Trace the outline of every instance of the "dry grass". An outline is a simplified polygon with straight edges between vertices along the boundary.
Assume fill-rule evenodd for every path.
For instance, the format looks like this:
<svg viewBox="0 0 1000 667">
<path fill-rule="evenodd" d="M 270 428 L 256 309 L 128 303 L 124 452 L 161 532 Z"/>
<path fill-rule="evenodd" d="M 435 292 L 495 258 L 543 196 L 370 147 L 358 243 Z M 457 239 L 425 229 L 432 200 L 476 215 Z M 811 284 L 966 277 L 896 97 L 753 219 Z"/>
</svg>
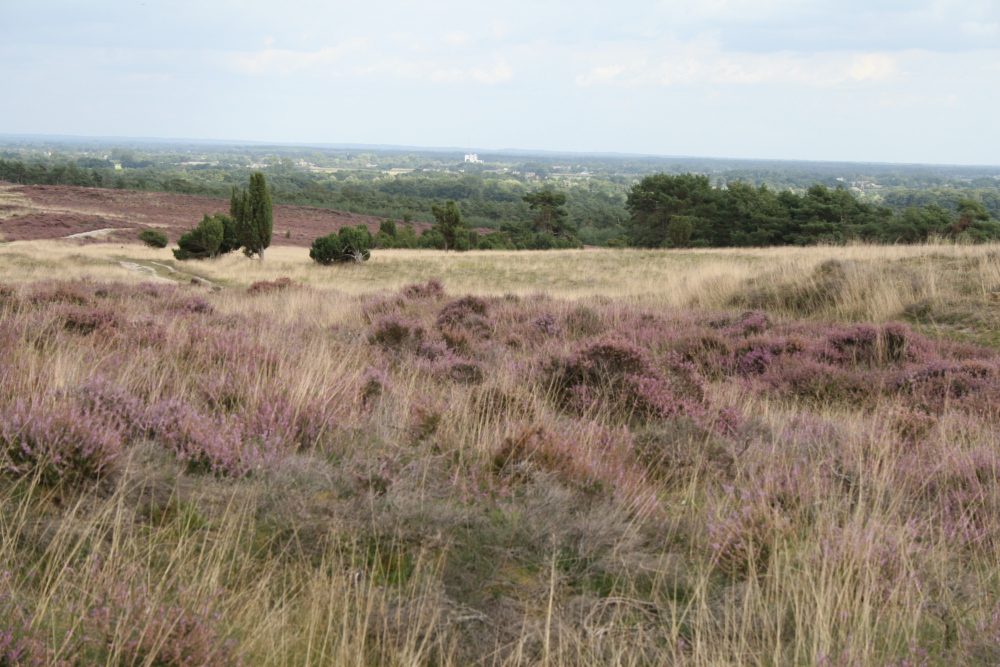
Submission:
<svg viewBox="0 0 1000 667">
<path fill-rule="evenodd" d="M 27 214 L 36 211 L 31 202 L 27 198 L 20 194 L 12 191 L 12 186 L 0 186 L 0 220 L 7 219 L 14 216 Z"/>
<path fill-rule="evenodd" d="M 677 306 L 728 307 L 749 285 L 764 286 L 801 285 L 816 281 L 817 269 L 825 263 L 838 262 L 849 285 L 835 306 L 813 313 L 818 317 L 884 321 L 898 316 L 914 298 L 948 303 L 958 290 L 989 302 L 1000 292 L 1000 245 L 959 246 L 955 245 L 898 246 L 868 245 L 833 247 L 692 250 L 686 251 L 602 250 L 527 252 L 470 252 L 461 254 L 421 250 L 376 251 L 365 266 L 320 267 L 309 260 L 307 248 L 277 247 L 269 249 L 266 262 L 251 261 L 236 253 L 211 261 L 175 262 L 169 249 L 152 249 L 136 245 L 98 244 L 82 246 L 68 241 L 34 241 L 13 243 L 0 252 L 0 259 L 20 258 L 52 268 L 49 278 L 74 278 L 91 274 L 95 266 L 122 259 L 159 262 L 226 285 L 246 286 L 253 282 L 286 276 L 312 286 L 352 294 L 395 288 L 436 277 L 453 291 L 487 295 L 522 294 L 543 291 L 556 298 L 579 298 L 599 295 L 626 302 L 638 302 Z M 0 279 L 17 280 L 18 273 L 0 265 Z M 954 285 L 957 271 L 968 279 L 961 285 Z"/>
<path fill-rule="evenodd" d="M 989 329 L 1000 279 L 996 247 L 867 247 L 688 252 L 611 251 L 453 254 L 401 251 L 377 253 L 365 267 L 315 267 L 302 249 L 274 248 L 264 264 L 233 255 L 213 262 L 175 263 L 166 251 L 107 244 L 18 242 L 0 249 L 0 316 L 0 409 L 24 399 L 70 400 L 100 377 L 144 404 L 173 399 L 204 411 L 223 389 L 227 401 L 210 408 L 220 427 L 251 421 L 282 400 L 301 418 L 329 420 L 305 442 L 243 475 L 209 474 L 181 464 L 157 434 L 134 436 L 110 476 L 78 486 L 44 484 L 30 475 L 0 477 L 0 664 L 13 664 L 2 631 L 46 645 L 36 664 L 171 665 L 395 665 L 990 665 L 1000 660 L 1000 623 L 995 563 L 1000 554 L 997 414 L 945 404 L 923 425 L 896 394 L 867 402 L 782 395 L 726 373 L 704 373 L 712 408 L 739 415 L 740 431 L 726 434 L 679 420 L 624 421 L 607 410 L 571 411 L 536 373 L 550 359 L 567 359 L 589 342 L 613 336 L 635 343 L 665 365 L 670 351 L 710 337 L 707 349 L 756 341 L 753 333 L 718 342 L 732 322 L 706 312 L 757 309 L 804 319 L 774 340 L 829 334 L 816 320 L 885 322 L 907 315 L 927 330 Z M 405 345 L 381 348 L 368 339 L 387 313 L 435 332 L 444 301 L 401 299 L 396 289 L 439 277 L 450 294 L 522 295 L 490 301 L 489 336 L 447 330 L 449 343 L 486 372 L 474 381 L 451 378 Z M 100 333 L 82 333 L 66 324 L 84 307 L 117 313 L 117 325 Z M 135 285 L 151 277 L 117 262 L 146 266 L 181 286 L 165 296 L 144 297 Z M 252 295 L 242 287 L 285 276 L 312 287 Z M 986 376 L 995 357 L 958 346 Z M 95 295 L 101 281 L 123 283 L 121 301 Z M 960 503 L 960 517 L 934 508 L 939 497 Z M 188 284 L 196 274 L 224 288 Z"/>
<path fill-rule="evenodd" d="M 16 216 L 53 213 L 65 214 L 94 215 L 95 211 L 91 208 L 45 204 L 41 204 L 33 201 L 25 195 L 15 191 L 19 186 L 0 186 L 0 209 L 6 209 L 0 211 L 0 220 Z M 113 218 L 126 219 L 123 215 L 103 211 L 99 214 L 107 218 Z"/>
</svg>

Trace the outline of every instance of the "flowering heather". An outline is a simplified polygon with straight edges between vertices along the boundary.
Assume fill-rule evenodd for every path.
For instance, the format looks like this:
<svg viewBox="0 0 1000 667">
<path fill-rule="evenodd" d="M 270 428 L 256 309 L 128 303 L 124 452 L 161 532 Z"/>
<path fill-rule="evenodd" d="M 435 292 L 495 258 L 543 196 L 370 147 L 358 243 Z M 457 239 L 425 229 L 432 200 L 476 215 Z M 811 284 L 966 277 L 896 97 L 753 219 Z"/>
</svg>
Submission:
<svg viewBox="0 0 1000 667">
<path fill-rule="evenodd" d="M 122 452 L 122 437 L 119 431 L 93 413 L 54 398 L 34 402 L 18 401 L 0 407 L 0 447 L 4 472 L 20 476 L 38 473 L 46 482 L 75 481 L 97 478 L 108 471 Z"/>
<path fill-rule="evenodd" d="M 118 317 L 115 312 L 105 309 L 84 309 L 77 307 L 71 307 L 64 310 L 61 314 L 66 330 L 82 335 L 86 335 L 114 328 L 118 325 Z"/>
<path fill-rule="evenodd" d="M 470 295 L 453 301 L 445 305 L 441 310 L 437 318 L 438 327 L 455 326 L 480 326 L 480 324 L 487 315 L 489 307 L 485 299 Z"/>
<path fill-rule="evenodd" d="M 390 385 L 389 377 L 388 373 L 384 370 L 373 368 L 368 368 L 365 373 L 363 380 L 360 397 L 363 405 L 367 408 L 372 406 L 381 397 L 388 392 Z"/>
<path fill-rule="evenodd" d="M 450 296 L 437 280 L 359 297 L 302 288 L 280 280 L 216 292 L 192 285 L 110 284 L 86 280 L 0 287 L 0 570 L 13 573 L 0 581 L 0 664 L 153 664 L 198 666 L 244 664 L 438 664 L 443 665 L 755 664 L 766 657 L 777 664 L 996 665 L 1000 590 L 992 568 L 1000 542 L 1000 356 L 991 349 L 929 337 L 904 324 L 794 321 L 760 310 L 718 312 L 633 305 L 596 298 L 570 302 L 544 295 Z M 816 298 L 809 290 L 781 298 Z M 840 281 L 835 265 L 821 275 Z"/>
<path fill-rule="evenodd" d="M 220 616 L 212 607 L 212 601 L 192 601 L 178 586 L 160 585 L 179 599 L 174 603 L 164 600 L 164 590 L 157 590 L 143 581 L 140 573 L 130 581 L 118 579 L 101 571 L 98 562 L 92 575 L 94 584 L 90 599 L 85 599 L 80 624 L 91 659 L 100 664 L 109 659 L 117 659 L 119 664 L 139 665 L 147 664 L 183 667 L 226 667 L 240 665 L 236 643 L 219 632 Z"/>
<path fill-rule="evenodd" d="M 417 319 L 401 319 L 395 316 L 387 316 L 375 322 L 368 337 L 369 342 L 378 345 L 387 350 L 396 351 L 410 350 L 414 351 L 418 349 L 424 341 L 425 333 L 423 326 Z"/>
<path fill-rule="evenodd" d="M 573 411 L 590 414 L 600 411 L 630 419 L 646 420 L 701 415 L 703 411 L 704 393 L 693 366 L 674 358 L 667 359 L 667 375 L 651 362 L 647 352 L 635 345 L 610 338 L 586 345 L 569 356 L 551 361 L 543 373 L 564 406 Z"/>
<path fill-rule="evenodd" d="M 414 283 L 406 286 L 400 291 L 400 295 L 405 299 L 412 301 L 426 300 L 427 299 L 438 300 L 442 299 L 447 295 L 441 282 L 436 279 L 432 278 L 425 284 Z"/>
<path fill-rule="evenodd" d="M 547 337 L 558 336 L 562 331 L 562 329 L 557 322 L 556 318 L 550 314 L 545 314 L 532 320 L 532 323 L 542 335 Z"/>
<path fill-rule="evenodd" d="M 16 599 L 17 593 L 11 582 L 12 573 L 4 570 L 0 575 L 0 665 L 26 667 L 69 667 L 67 662 L 54 660 L 52 650 L 46 647 L 44 639 L 39 632 L 31 628 L 29 609 L 20 601 Z"/>
<path fill-rule="evenodd" d="M 282 277 L 272 281 L 258 281 L 251 284 L 247 289 L 247 293 L 257 295 L 283 291 L 297 286 L 291 278 L 286 277 Z"/>
</svg>

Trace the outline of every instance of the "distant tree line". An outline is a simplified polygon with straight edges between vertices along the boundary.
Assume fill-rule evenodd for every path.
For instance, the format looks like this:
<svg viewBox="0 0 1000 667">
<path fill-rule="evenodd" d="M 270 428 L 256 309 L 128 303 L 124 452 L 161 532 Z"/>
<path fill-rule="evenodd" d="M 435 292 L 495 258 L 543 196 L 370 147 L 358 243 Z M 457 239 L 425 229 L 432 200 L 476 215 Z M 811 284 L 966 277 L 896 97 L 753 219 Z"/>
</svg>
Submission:
<svg viewBox="0 0 1000 667">
<path fill-rule="evenodd" d="M 576 247 L 583 245 L 634 245 L 643 247 L 780 245 L 845 242 L 851 240 L 907 244 L 937 237 L 978 241 L 998 238 L 993 218 L 1000 218 L 1000 180 L 983 176 L 970 181 L 951 176 L 917 171 L 882 178 L 888 187 L 856 193 L 828 173 L 773 169 L 744 170 L 747 180 L 729 180 L 713 175 L 659 173 L 641 179 L 610 174 L 588 180 L 529 182 L 521 175 L 482 171 L 462 174 L 428 171 L 387 176 L 378 171 L 348 170 L 321 174 L 297 168 L 286 158 L 268 168 L 269 191 L 276 203 L 318 206 L 404 221 L 395 236 L 389 232 L 372 238 L 373 247 L 537 249 Z M 113 158 L 132 167 L 117 171 L 108 160 L 86 157 L 68 164 L 42 164 L 0 159 L 0 180 L 25 184 L 52 184 L 162 191 L 225 198 L 252 174 L 248 168 L 231 165 L 178 168 L 131 151 L 113 150 Z M 449 210 L 450 200 L 469 230 L 453 239 L 444 234 L 441 219 Z M 769 182 L 799 182 L 811 176 L 823 179 L 804 190 L 772 187 Z M 406 222 L 431 222 L 438 229 L 418 236 Z M 204 256 L 206 251 L 194 236 L 188 238 L 192 256 Z M 903 187 L 910 183 L 933 186 L 919 191 Z M 493 230 L 487 234 L 475 234 L 473 227 Z"/>
<path fill-rule="evenodd" d="M 688 174 L 676 175 L 660 174 L 646 177 L 631 189 L 626 204 L 630 217 L 627 240 L 638 247 L 700 247 L 806 245 L 821 243 L 842 243 L 853 240 L 889 243 L 914 243 L 937 237 L 976 242 L 1000 239 L 1000 226 L 981 202 L 970 199 L 958 199 L 952 212 L 935 203 L 919 207 L 911 206 L 898 212 L 859 201 L 852 193 L 843 187 L 831 188 L 816 183 L 802 195 L 789 191 L 776 192 L 765 185 L 758 187 L 738 181 L 730 182 L 726 188 L 712 187 L 708 176 Z"/>
<path fill-rule="evenodd" d="M 19 161 L 8 161 L 0 158 L 0 181 L 28 185 L 67 185 L 91 187 L 100 187 L 103 183 L 103 177 L 101 173 L 94 171 L 88 171 L 73 164 L 58 165 L 50 167 L 40 163 L 26 165 Z"/>
</svg>

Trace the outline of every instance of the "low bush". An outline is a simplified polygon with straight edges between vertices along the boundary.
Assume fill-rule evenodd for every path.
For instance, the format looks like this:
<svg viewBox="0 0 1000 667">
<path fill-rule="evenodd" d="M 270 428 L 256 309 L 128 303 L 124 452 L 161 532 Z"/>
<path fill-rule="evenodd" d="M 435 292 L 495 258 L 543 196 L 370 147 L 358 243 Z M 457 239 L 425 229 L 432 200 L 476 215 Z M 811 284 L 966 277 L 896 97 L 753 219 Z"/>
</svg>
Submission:
<svg viewBox="0 0 1000 667">
<path fill-rule="evenodd" d="M 553 359 L 544 367 L 543 376 L 551 387 L 561 407 L 572 412 L 588 414 L 600 412 L 622 420 L 643 422 L 653 419 L 665 419 L 679 416 L 702 417 L 704 413 L 704 393 L 693 367 L 679 363 L 674 364 L 674 377 L 668 379 L 653 363 L 643 349 L 624 341 L 609 339 L 582 346 L 567 357 Z"/>
<path fill-rule="evenodd" d="M 147 229 L 139 233 L 138 238 L 145 244 L 150 247 L 159 248 L 165 248 L 169 242 L 168 236 L 163 232 L 156 230 Z"/>
<path fill-rule="evenodd" d="M 218 213 L 211 217 L 206 214 L 197 227 L 183 234 L 178 240 L 178 248 L 172 251 L 177 260 L 202 259 L 216 256 L 234 251 L 241 247 L 237 238 L 235 221 L 228 216 Z"/>
<path fill-rule="evenodd" d="M 251 284 L 247 289 L 247 294 L 257 295 L 270 293 L 284 290 L 296 286 L 293 280 L 287 277 L 282 277 L 272 281 L 258 281 Z"/>
<path fill-rule="evenodd" d="M 98 415 L 55 396 L 33 402 L 18 401 L 0 408 L 0 466 L 5 472 L 17 476 L 36 475 L 47 484 L 62 482 L 73 483 L 97 478 L 110 472 L 123 447 L 121 431 Z"/>
<path fill-rule="evenodd" d="M 343 227 L 337 232 L 316 239 L 310 249 L 310 258 L 322 265 L 351 262 L 362 263 L 370 258 L 370 251 L 374 244 L 374 239 L 365 225 L 360 225 L 356 227 Z"/>
<path fill-rule="evenodd" d="M 416 301 L 429 299 L 440 300 L 446 296 L 445 290 L 441 282 L 432 277 L 426 284 L 414 283 L 405 286 L 400 292 L 401 296 L 408 300 Z"/>
<path fill-rule="evenodd" d="M 88 335 L 98 331 L 114 328 L 119 324 L 119 315 L 114 311 L 107 309 L 86 309 L 70 307 L 64 311 L 63 316 L 64 328 L 71 332 L 82 335 Z"/>
<path fill-rule="evenodd" d="M 458 326 L 468 322 L 480 322 L 476 318 L 483 318 L 487 316 L 488 310 L 488 303 L 480 297 L 469 295 L 448 303 L 442 308 L 437 319 L 438 327 L 451 326 Z"/>
<path fill-rule="evenodd" d="M 88 610 L 78 621 L 89 638 L 92 664 L 160 665 L 166 667 L 237 667 L 241 662 L 236 643 L 219 630 L 220 616 L 211 604 L 188 599 L 192 596 L 181 590 L 179 602 L 171 603 L 164 601 L 164 591 L 155 589 L 146 582 L 116 580 L 97 572 L 88 598 L 80 605 Z"/>
<path fill-rule="evenodd" d="M 377 321 L 368 335 L 368 339 L 370 343 L 391 351 L 415 351 L 425 341 L 425 331 L 423 326 L 419 321 L 411 319 L 402 319 L 396 316 L 387 316 Z"/>
</svg>

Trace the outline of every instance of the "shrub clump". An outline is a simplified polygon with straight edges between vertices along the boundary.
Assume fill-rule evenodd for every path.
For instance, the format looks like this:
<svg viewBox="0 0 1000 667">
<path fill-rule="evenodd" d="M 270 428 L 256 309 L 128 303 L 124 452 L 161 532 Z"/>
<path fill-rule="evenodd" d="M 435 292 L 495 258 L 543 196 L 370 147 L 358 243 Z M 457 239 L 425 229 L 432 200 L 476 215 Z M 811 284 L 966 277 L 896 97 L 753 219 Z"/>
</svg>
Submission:
<svg viewBox="0 0 1000 667">
<path fill-rule="evenodd" d="M 795 313 L 810 314 L 837 303 L 843 296 L 848 287 L 850 263 L 831 259 L 820 264 L 814 271 L 809 280 L 790 283 L 775 282 L 773 275 L 753 279 L 748 286 L 748 290 L 732 299 L 730 305 L 747 307 L 760 310 L 782 310 Z"/>
<path fill-rule="evenodd" d="M 436 322 L 439 327 L 452 327 L 470 324 L 474 326 L 482 323 L 482 318 L 486 318 L 488 311 L 488 304 L 484 299 L 472 295 L 468 295 L 448 303 L 440 312 Z"/>
<path fill-rule="evenodd" d="M 66 303 L 81 306 L 91 305 L 92 297 L 82 289 L 82 285 L 77 282 L 41 284 L 30 296 L 30 300 L 35 306 L 53 303 Z"/>
<path fill-rule="evenodd" d="M 713 433 L 699 426 L 689 419 L 682 419 L 651 426 L 640 431 L 635 438 L 635 453 L 637 459 L 650 476 L 674 487 L 682 486 L 697 478 L 707 478 L 715 480 L 731 480 L 735 472 L 735 459 L 725 445 L 725 441 Z"/>
<path fill-rule="evenodd" d="M 170 305 L 170 309 L 176 312 L 196 314 L 209 314 L 214 312 L 214 307 L 209 303 L 200 297 L 196 296 L 192 296 L 185 299 L 179 300 Z"/>
<path fill-rule="evenodd" d="M 235 219 L 218 213 L 210 217 L 206 214 L 198 226 L 183 234 L 178 240 L 178 248 L 172 251 L 177 260 L 202 259 L 228 253 L 242 247 L 237 238 Z"/>
<path fill-rule="evenodd" d="M 44 483 L 76 482 L 97 478 L 110 471 L 123 446 L 121 431 L 88 410 L 58 400 L 45 403 L 28 403 L 21 401 L 3 407 L 0 411 L 0 468 L 7 473 L 19 476 L 38 474 Z"/>
<path fill-rule="evenodd" d="M 630 343 L 609 339 L 585 345 L 567 357 L 551 361 L 543 372 L 562 408 L 579 413 L 604 410 L 620 419 L 644 421 L 660 418 L 670 418 L 682 415 L 699 416 L 705 411 L 702 405 L 705 398 L 701 382 L 691 365 L 675 360 L 672 365 L 674 376 L 669 380 L 651 363 L 644 350 Z"/>
<path fill-rule="evenodd" d="M 571 333 L 582 337 L 596 335 L 602 333 L 606 328 L 602 317 L 600 313 L 591 307 L 584 305 L 579 305 L 566 316 L 565 321 L 566 327 Z"/>
<path fill-rule="evenodd" d="M 219 629 L 219 615 L 213 605 L 189 600 L 193 596 L 181 589 L 178 603 L 167 603 L 162 592 L 141 581 L 137 582 L 113 579 L 102 572 L 96 575 L 104 580 L 90 592 L 91 598 L 85 604 L 88 610 L 80 621 L 84 634 L 91 637 L 95 664 L 145 664 L 175 667 L 236 667 L 242 663 L 235 640 L 225 636 Z"/>
<path fill-rule="evenodd" d="M 374 239 L 366 226 L 362 224 L 355 227 L 344 226 L 338 232 L 317 238 L 312 244 L 310 250 L 310 258 L 322 265 L 330 265 L 336 263 L 344 263 L 353 261 L 359 264 L 370 259 L 370 251 L 374 244 Z"/>
<path fill-rule="evenodd" d="M 281 277 L 273 281 L 258 281 L 251 284 L 247 289 L 247 293 L 251 295 L 257 295 L 286 290 L 286 289 L 297 286 L 291 278 L 287 277 Z"/>
<path fill-rule="evenodd" d="M 118 325 L 118 315 L 113 311 L 102 309 L 90 309 L 68 308 L 63 315 L 63 326 L 68 331 L 82 335 L 88 335 L 100 330 L 110 329 Z"/>
<path fill-rule="evenodd" d="M 373 327 L 368 337 L 369 343 L 379 346 L 389 351 L 415 351 L 424 343 L 425 331 L 422 324 L 418 320 L 400 318 L 394 315 L 390 315 L 377 321 Z"/>
<path fill-rule="evenodd" d="M 434 278 L 430 278 L 426 284 L 414 283 L 407 285 L 400 290 L 400 295 L 404 298 L 411 301 L 430 300 L 440 300 L 446 296 L 445 290 L 441 282 Z"/>
<path fill-rule="evenodd" d="M 155 248 L 165 248 L 169 242 L 168 236 L 162 232 L 157 230 L 147 229 L 139 233 L 138 238 L 141 241 L 147 246 Z"/>
</svg>

